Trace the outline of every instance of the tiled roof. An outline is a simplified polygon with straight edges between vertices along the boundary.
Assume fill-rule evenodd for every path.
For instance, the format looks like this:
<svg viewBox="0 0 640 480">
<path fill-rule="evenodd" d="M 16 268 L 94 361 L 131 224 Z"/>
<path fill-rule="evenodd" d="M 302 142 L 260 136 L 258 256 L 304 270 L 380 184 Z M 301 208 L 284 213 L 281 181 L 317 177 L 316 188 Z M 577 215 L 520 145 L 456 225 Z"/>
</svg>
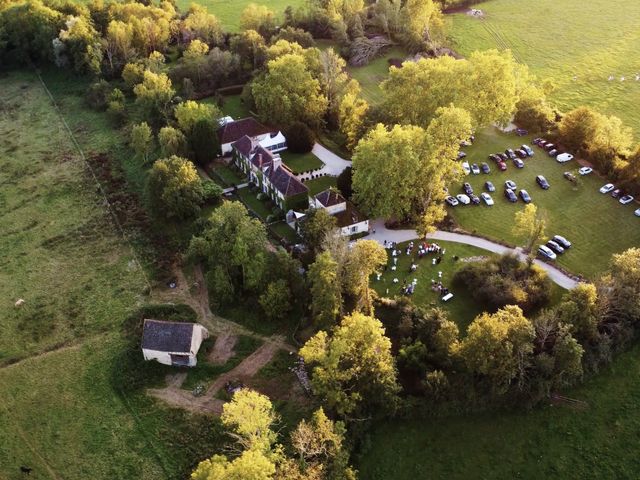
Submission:
<svg viewBox="0 0 640 480">
<path fill-rule="evenodd" d="M 253 143 L 250 137 L 245 135 L 233 143 L 232 146 L 234 148 L 243 156 L 248 157 L 253 149 Z"/>
<path fill-rule="evenodd" d="M 285 198 L 302 193 L 308 193 L 308 187 L 295 177 L 295 176 L 289 169 L 284 166 L 280 166 L 270 175 L 269 180 L 276 189 L 282 193 Z"/>
<path fill-rule="evenodd" d="M 258 144 L 254 149 L 250 160 L 253 165 L 260 169 L 271 166 L 273 164 L 274 158 L 271 152 Z"/>
<path fill-rule="evenodd" d="M 195 324 L 191 323 L 162 321 L 149 319 L 145 319 L 144 322 L 142 340 L 142 348 L 151 350 L 178 353 L 190 353 L 192 340 L 193 328 Z"/>
<path fill-rule="evenodd" d="M 330 188 L 317 194 L 314 198 L 321 204 L 325 207 L 328 207 L 340 204 L 346 201 L 340 193 L 334 189 Z"/>
<path fill-rule="evenodd" d="M 337 226 L 341 228 L 353 225 L 361 222 L 368 219 L 360 213 L 355 207 L 352 203 L 347 201 L 346 204 L 346 209 L 333 215 L 336 219 L 337 223 Z"/>
<path fill-rule="evenodd" d="M 252 117 L 242 119 L 227 123 L 218 130 L 218 134 L 221 144 L 225 144 L 237 141 L 244 136 L 253 137 L 272 132 L 272 130 L 260 123 Z"/>
</svg>

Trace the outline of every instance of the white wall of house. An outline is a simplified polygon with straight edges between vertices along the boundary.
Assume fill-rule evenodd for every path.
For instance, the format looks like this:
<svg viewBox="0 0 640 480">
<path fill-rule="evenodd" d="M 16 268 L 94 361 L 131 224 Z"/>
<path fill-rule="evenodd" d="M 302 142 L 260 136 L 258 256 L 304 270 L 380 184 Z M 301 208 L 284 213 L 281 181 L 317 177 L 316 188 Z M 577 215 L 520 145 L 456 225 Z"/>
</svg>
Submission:
<svg viewBox="0 0 640 480">
<path fill-rule="evenodd" d="M 282 151 L 287 149 L 286 139 L 284 135 L 279 131 L 273 137 L 270 133 L 259 135 L 256 139 L 261 146 L 268 150 L 272 152 L 277 152 Z"/>
<path fill-rule="evenodd" d="M 347 237 L 352 235 L 361 233 L 368 232 L 369 228 L 369 220 L 365 220 L 360 222 L 341 228 L 341 235 Z"/>
</svg>

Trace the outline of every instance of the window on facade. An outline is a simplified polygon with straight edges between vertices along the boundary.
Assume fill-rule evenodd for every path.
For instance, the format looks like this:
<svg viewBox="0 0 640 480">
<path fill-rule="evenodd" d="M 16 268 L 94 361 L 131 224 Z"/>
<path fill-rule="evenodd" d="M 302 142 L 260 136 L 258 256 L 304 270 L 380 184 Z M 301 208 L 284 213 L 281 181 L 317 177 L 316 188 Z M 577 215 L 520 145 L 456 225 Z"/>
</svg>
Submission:
<svg viewBox="0 0 640 480">
<path fill-rule="evenodd" d="M 356 226 L 352 226 L 350 229 L 351 234 L 352 233 L 356 233 L 357 232 L 357 228 Z"/>
</svg>

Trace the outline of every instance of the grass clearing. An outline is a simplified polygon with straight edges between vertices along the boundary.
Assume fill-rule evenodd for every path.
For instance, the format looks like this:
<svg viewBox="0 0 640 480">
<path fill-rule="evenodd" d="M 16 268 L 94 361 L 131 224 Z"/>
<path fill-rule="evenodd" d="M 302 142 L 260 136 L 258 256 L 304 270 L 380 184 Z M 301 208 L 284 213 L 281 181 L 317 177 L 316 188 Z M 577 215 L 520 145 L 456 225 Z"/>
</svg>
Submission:
<svg viewBox="0 0 640 480">
<path fill-rule="evenodd" d="M 558 87 L 551 97 L 563 111 L 586 104 L 604 113 L 619 116 L 636 131 L 640 131 L 640 113 L 636 107 L 640 101 L 640 82 L 635 80 L 635 74 L 640 71 L 640 58 L 637 54 L 640 43 L 640 30 L 637 25 L 640 14 L 640 3 L 634 0 L 619 0 L 613 5 L 609 0 L 593 0 L 589 2 L 578 0 L 538 0 L 533 4 L 516 0 L 495 0 L 481 4 L 485 19 L 479 19 L 462 13 L 451 15 L 450 35 L 455 49 L 466 56 L 475 50 L 494 48 L 512 50 L 517 60 L 528 65 L 539 78 L 551 78 Z M 612 81 L 607 80 L 610 75 L 616 78 Z"/>
<path fill-rule="evenodd" d="M 362 89 L 362 97 L 366 99 L 370 104 L 374 105 L 381 102 L 382 93 L 379 84 L 387 77 L 390 65 L 389 60 L 395 58 L 404 60 L 408 54 L 402 48 L 398 47 L 392 47 L 383 55 L 375 59 L 365 66 L 359 67 L 348 66 L 347 70 L 351 77 L 355 78 L 359 82 Z"/>
<path fill-rule="evenodd" d="M 337 187 L 337 178 L 332 176 L 322 176 L 315 179 L 309 180 L 304 183 L 309 188 L 309 195 L 312 196 L 317 194 L 331 187 Z"/>
<path fill-rule="evenodd" d="M 257 195 L 260 192 L 252 192 L 250 188 L 247 187 L 237 190 L 237 194 L 240 199 L 245 205 L 251 211 L 256 215 L 263 221 L 266 221 L 266 218 L 271 214 L 271 210 L 266 206 L 265 202 L 258 200 Z"/>
<path fill-rule="evenodd" d="M 490 174 L 468 175 L 461 181 L 470 183 L 476 193 L 484 191 L 484 182 L 488 180 L 494 183 L 497 192 L 491 194 L 495 202 L 494 206 L 459 206 L 448 209 L 455 221 L 467 231 L 514 244 L 523 244 L 511 233 L 515 212 L 524 208 L 524 204 L 521 200 L 513 204 L 507 201 L 503 194 L 505 180 L 510 179 L 516 182 L 518 189 L 527 189 L 538 209 L 545 212 L 548 218 L 547 235 L 561 234 L 574 244 L 568 251 L 558 257 L 557 264 L 572 272 L 593 279 L 607 269 L 611 255 L 640 244 L 640 219 L 633 214 L 636 204 L 623 206 L 608 195 L 602 195 L 597 190 L 608 181 L 595 175 L 579 176 L 575 171 L 580 167 L 575 160 L 562 165 L 550 157 L 541 149 L 530 144 L 531 137 L 518 137 L 513 134 L 505 134 L 495 129 L 488 129 L 478 133 L 473 146 L 464 148 L 469 164 L 487 162 L 492 170 Z M 523 143 L 529 143 L 535 151 L 535 156 L 525 160 L 525 167 L 520 170 L 508 161 L 506 172 L 500 172 L 492 161 L 487 158 L 489 153 L 494 153 L 517 147 Z M 549 190 L 543 190 L 535 183 L 535 176 L 543 174 L 551 186 Z M 564 171 L 574 171 L 579 178 L 577 187 L 563 177 Z M 462 193 L 461 185 L 452 185 L 449 189 L 452 194 Z"/>
<path fill-rule="evenodd" d="M 587 402 L 588 408 L 579 411 L 568 406 L 543 405 L 531 411 L 496 412 L 476 413 L 466 416 L 421 419 L 387 422 L 374 429 L 371 438 L 371 447 L 361 459 L 358 466 L 362 480 L 407 480 L 417 478 L 417 472 L 429 472 L 429 478 L 448 480 L 475 478 L 490 479 L 521 478 L 595 479 L 604 478 L 632 479 L 637 477 L 640 466 L 636 445 L 640 422 L 637 406 L 640 396 L 640 346 L 630 351 L 621 355 L 605 370 L 582 386 L 562 393 L 568 397 Z"/>
<path fill-rule="evenodd" d="M 317 169 L 321 169 L 325 164 L 311 152 L 303 153 L 294 153 L 287 150 L 279 153 L 283 161 L 291 170 L 295 174 L 299 174 Z"/>
<path fill-rule="evenodd" d="M 286 241 L 290 244 L 295 244 L 300 242 L 300 238 L 296 232 L 283 220 L 279 222 L 273 223 L 268 225 L 268 227 L 273 234 L 277 237 Z"/>
<path fill-rule="evenodd" d="M 241 184 L 245 182 L 247 179 L 239 175 L 238 171 L 230 166 L 220 164 L 216 164 L 211 167 L 211 172 L 212 176 L 219 178 L 226 186 L 232 186 Z"/>
<path fill-rule="evenodd" d="M 236 120 L 244 118 L 251 116 L 250 112 L 246 105 L 242 102 L 241 95 L 232 95 L 228 96 L 224 96 L 222 109 L 223 113 L 230 116 Z"/>
</svg>

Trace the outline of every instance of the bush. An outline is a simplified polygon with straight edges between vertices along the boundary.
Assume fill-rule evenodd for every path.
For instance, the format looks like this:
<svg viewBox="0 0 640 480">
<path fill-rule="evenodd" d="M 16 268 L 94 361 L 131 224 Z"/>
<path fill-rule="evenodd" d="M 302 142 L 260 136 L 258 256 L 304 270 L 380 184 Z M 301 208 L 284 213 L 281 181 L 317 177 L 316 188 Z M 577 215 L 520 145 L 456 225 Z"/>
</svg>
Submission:
<svg viewBox="0 0 640 480">
<path fill-rule="evenodd" d="M 287 146 L 289 150 L 294 153 L 307 153 L 311 151 L 315 142 L 315 137 L 312 130 L 305 124 L 301 122 L 295 122 L 286 128 L 284 134 L 287 140 Z"/>
<path fill-rule="evenodd" d="M 222 197 L 223 193 L 223 189 L 219 185 L 214 182 L 210 180 L 206 180 L 202 182 L 203 192 L 203 199 L 205 203 L 210 203 L 215 204 L 219 202 Z"/>
<path fill-rule="evenodd" d="M 269 197 L 263 192 L 259 192 L 256 197 L 258 201 L 264 201 Z"/>
<path fill-rule="evenodd" d="M 97 110 L 105 110 L 112 90 L 111 86 L 104 79 L 91 84 L 87 90 L 85 98 L 90 107 Z"/>
<path fill-rule="evenodd" d="M 337 187 L 345 198 L 349 200 L 352 195 L 352 167 L 347 167 L 337 178 Z"/>
</svg>

